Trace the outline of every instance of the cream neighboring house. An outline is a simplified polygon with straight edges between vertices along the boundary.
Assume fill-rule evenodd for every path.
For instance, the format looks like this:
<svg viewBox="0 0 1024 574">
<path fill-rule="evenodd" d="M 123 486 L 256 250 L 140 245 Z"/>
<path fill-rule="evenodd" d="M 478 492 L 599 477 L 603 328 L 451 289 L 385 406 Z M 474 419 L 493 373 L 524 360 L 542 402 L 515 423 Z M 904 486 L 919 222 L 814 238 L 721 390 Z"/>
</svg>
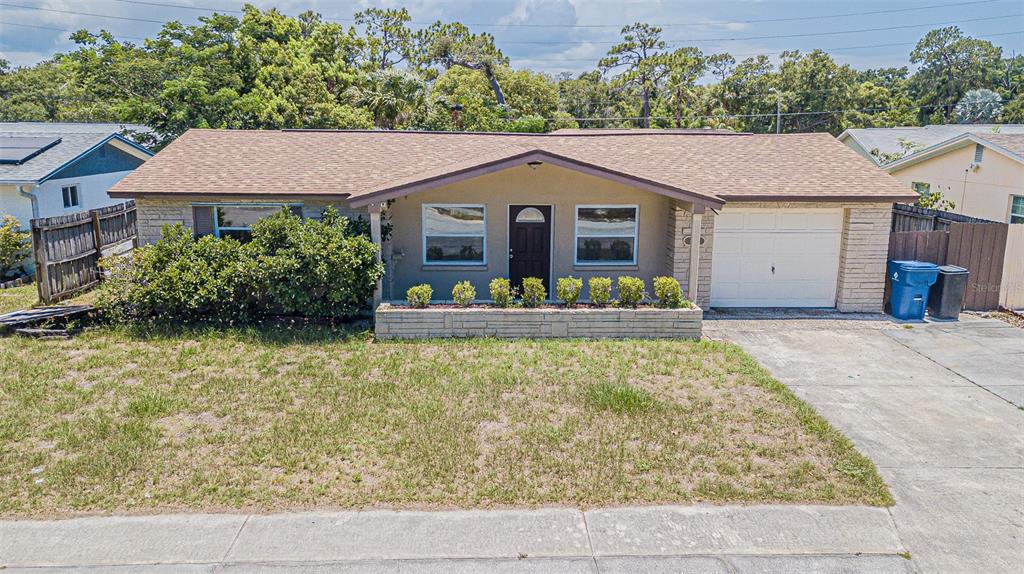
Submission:
<svg viewBox="0 0 1024 574">
<path fill-rule="evenodd" d="M 550 294 L 556 278 L 633 275 L 650 282 L 657 275 L 671 275 L 679 279 L 687 296 L 704 307 L 821 307 L 849 311 L 881 311 L 892 203 L 913 200 L 917 195 L 828 134 L 765 135 L 667 130 L 578 130 L 538 134 L 299 130 L 247 131 L 191 129 L 109 190 L 112 197 L 135 199 L 141 240 L 156 241 L 164 224 L 182 223 L 199 235 L 247 237 L 254 222 L 283 208 L 317 219 L 328 204 L 351 216 L 369 219 L 372 239 L 381 245 L 387 272 L 376 299 L 402 299 L 410 285 L 430 283 L 438 300 L 449 299 L 453 284 L 468 279 L 485 298 L 491 278 L 508 277 L 516 284 L 529 275 L 543 279 Z"/>
<path fill-rule="evenodd" d="M 112 199 L 107 193 L 108 189 L 150 158 L 153 153 L 120 134 L 125 130 L 138 131 L 148 129 L 141 126 L 109 124 L 13 122 L 0 124 L 0 215 L 14 215 L 26 230 L 31 219 L 69 214 L 119 203 L 124 200 Z"/>
<path fill-rule="evenodd" d="M 1024 224 L 1024 134 L 984 133 L 965 133 L 885 165 L 884 169 L 916 192 L 923 195 L 938 193 L 955 204 L 954 212 L 979 218 L 1014 224 Z"/>
</svg>

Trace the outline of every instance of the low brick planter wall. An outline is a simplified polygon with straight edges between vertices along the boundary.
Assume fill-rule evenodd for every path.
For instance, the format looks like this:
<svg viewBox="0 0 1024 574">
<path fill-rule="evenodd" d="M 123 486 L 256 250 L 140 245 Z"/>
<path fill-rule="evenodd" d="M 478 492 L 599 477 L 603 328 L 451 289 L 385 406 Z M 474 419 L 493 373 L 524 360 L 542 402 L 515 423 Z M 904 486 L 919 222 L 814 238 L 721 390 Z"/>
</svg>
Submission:
<svg viewBox="0 0 1024 574">
<path fill-rule="evenodd" d="M 678 338 L 699 339 L 701 335 L 703 311 L 699 308 L 679 309 L 640 308 L 635 310 L 610 308 L 544 309 L 504 309 L 489 307 L 454 308 L 446 307 L 419 309 L 382 303 L 377 309 L 375 315 L 375 334 L 378 339 L 403 339 L 461 337 L 537 338 Z"/>
</svg>

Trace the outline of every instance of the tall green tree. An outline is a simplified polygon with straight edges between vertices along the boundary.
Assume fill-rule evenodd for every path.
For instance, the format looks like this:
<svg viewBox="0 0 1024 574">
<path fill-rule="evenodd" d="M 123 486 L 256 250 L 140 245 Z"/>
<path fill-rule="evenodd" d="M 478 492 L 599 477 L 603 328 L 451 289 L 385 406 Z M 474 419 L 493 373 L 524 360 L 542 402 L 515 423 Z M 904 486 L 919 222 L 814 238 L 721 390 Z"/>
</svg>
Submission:
<svg viewBox="0 0 1024 574">
<path fill-rule="evenodd" d="M 640 127 L 650 128 L 651 103 L 660 85 L 671 72 L 671 57 L 665 53 L 665 43 L 661 36 L 662 32 L 661 28 L 642 23 L 635 23 L 621 28 L 623 41 L 613 46 L 605 57 L 601 59 L 598 65 L 603 72 L 617 71 L 612 81 L 613 87 L 635 92 L 640 97 Z"/>
<path fill-rule="evenodd" d="M 946 121 L 952 121 L 955 106 L 967 91 L 992 85 L 997 82 L 1001 71 L 1001 49 L 995 46 L 991 42 L 965 36 L 958 27 L 952 26 L 929 31 L 918 43 L 910 55 L 911 63 L 920 65 L 911 80 L 911 87 L 922 108 L 922 118 L 934 113 Z"/>
<path fill-rule="evenodd" d="M 490 85 L 499 106 L 507 105 L 505 95 L 499 79 L 499 71 L 508 67 L 509 59 L 495 46 L 493 37 L 485 33 L 476 34 L 471 32 L 468 27 L 459 23 L 444 23 L 439 21 L 418 32 L 417 36 L 420 46 L 420 60 L 425 66 L 440 65 L 445 71 L 455 67 L 481 72 Z"/>
<path fill-rule="evenodd" d="M 669 73 L 666 80 L 665 91 L 669 105 L 673 113 L 675 128 L 683 127 L 683 119 L 688 110 L 693 110 L 699 92 L 696 83 L 705 72 L 707 68 L 707 62 L 700 50 L 693 47 L 685 47 L 677 50 L 669 55 L 668 62 Z"/>
<path fill-rule="evenodd" d="M 372 69 L 387 69 L 413 58 L 415 46 L 414 34 L 407 24 L 412 20 L 406 8 L 394 9 L 385 9 L 372 7 L 355 14 L 355 23 L 365 28 L 365 59 Z"/>
</svg>

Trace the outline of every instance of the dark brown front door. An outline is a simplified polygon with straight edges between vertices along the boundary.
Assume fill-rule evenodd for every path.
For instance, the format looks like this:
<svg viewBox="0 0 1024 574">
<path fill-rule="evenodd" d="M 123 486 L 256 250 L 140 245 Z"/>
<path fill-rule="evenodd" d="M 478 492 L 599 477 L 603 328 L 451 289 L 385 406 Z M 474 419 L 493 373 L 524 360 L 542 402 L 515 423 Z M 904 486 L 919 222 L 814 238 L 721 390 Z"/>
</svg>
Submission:
<svg viewBox="0 0 1024 574">
<path fill-rule="evenodd" d="M 509 277 L 513 287 L 520 288 L 524 277 L 537 277 L 542 279 L 549 296 L 551 292 L 550 278 L 551 248 L 551 206 L 511 205 L 509 209 Z"/>
</svg>

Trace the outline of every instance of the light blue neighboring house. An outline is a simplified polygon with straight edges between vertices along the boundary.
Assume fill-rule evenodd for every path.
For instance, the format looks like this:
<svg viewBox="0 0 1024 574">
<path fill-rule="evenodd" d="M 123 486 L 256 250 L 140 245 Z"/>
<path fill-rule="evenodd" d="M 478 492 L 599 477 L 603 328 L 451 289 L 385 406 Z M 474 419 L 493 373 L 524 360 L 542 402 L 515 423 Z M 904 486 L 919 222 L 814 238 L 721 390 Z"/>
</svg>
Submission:
<svg viewBox="0 0 1024 574">
<path fill-rule="evenodd" d="M 11 122 L 0 124 L 0 216 L 7 214 L 15 216 L 27 230 L 30 219 L 63 215 L 120 203 L 125 200 L 110 198 L 106 191 L 154 154 L 125 135 L 149 131 L 145 127 L 126 124 Z"/>
</svg>

